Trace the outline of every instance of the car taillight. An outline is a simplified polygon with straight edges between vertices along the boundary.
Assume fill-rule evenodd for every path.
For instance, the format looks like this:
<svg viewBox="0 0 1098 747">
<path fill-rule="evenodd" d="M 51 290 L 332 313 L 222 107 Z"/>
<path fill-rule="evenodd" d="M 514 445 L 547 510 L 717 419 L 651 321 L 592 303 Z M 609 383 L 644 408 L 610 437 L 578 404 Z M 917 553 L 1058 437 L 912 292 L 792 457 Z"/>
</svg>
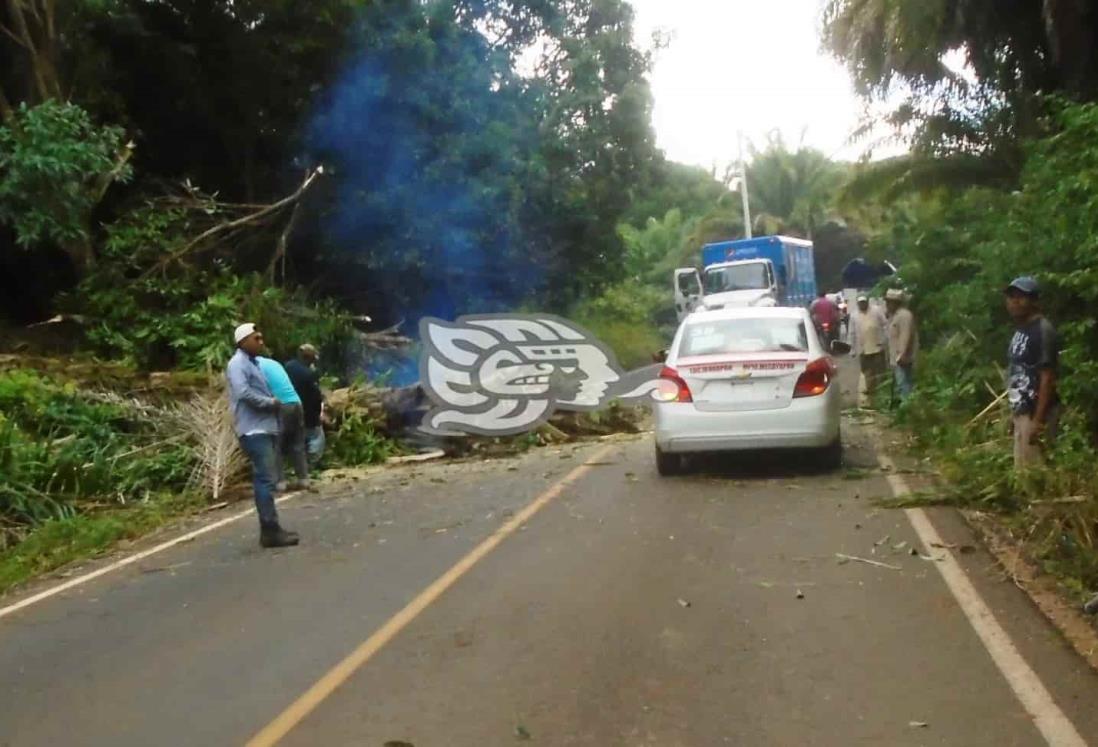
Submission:
<svg viewBox="0 0 1098 747">
<path fill-rule="evenodd" d="M 834 364 L 830 358 L 824 357 L 809 363 L 797 381 L 794 392 L 794 398 L 816 396 L 822 394 L 827 390 L 836 372 Z"/>
<path fill-rule="evenodd" d="M 693 401 L 691 392 L 684 379 L 680 377 L 677 371 L 672 367 L 664 366 L 659 375 L 659 378 L 667 381 L 674 385 L 674 388 L 668 387 L 668 391 L 664 393 L 663 401 L 670 402 L 690 403 Z"/>
</svg>

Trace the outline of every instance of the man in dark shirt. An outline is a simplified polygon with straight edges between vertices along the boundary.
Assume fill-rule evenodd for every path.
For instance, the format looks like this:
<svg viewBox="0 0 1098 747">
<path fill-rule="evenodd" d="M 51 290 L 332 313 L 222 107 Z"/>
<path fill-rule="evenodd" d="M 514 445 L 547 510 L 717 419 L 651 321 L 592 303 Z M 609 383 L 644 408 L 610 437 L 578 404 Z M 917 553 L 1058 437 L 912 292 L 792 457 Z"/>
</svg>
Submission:
<svg viewBox="0 0 1098 747">
<path fill-rule="evenodd" d="M 323 397 L 319 384 L 319 376 L 314 367 L 319 358 L 317 350 L 313 345 L 307 343 L 299 346 L 297 359 L 290 361 L 285 365 L 285 369 L 302 402 L 306 440 L 306 448 L 310 461 L 314 464 L 318 462 L 323 453 L 325 440 L 322 420 L 323 416 Z"/>
<path fill-rule="evenodd" d="M 1014 459 L 1016 470 L 1038 462 L 1042 459 L 1041 442 L 1050 445 L 1055 439 L 1059 413 L 1057 382 L 1059 347 L 1057 333 L 1052 324 L 1042 315 L 1039 304 L 1039 285 L 1034 278 L 1026 276 L 1015 279 L 1005 290 L 1007 310 L 1016 328 L 1008 348 L 1008 366 L 1007 377 L 1008 399 L 1012 414 L 1012 427 L 1014 439 Z"/>
</svg>

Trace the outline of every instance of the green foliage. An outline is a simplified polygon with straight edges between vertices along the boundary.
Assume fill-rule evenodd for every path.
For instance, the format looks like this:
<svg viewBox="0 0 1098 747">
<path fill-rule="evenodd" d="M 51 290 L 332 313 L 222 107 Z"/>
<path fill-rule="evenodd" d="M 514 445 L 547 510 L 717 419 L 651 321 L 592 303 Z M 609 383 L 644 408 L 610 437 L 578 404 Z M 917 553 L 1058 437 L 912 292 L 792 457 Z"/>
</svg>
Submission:
<svg viewBox="0 0 1098 747">
<path fill-rule="evenodd" d="M 1098 298 L 1098 217 L 1093 208 L 1098 201 L 1098 105 L 1059 105 L 1055 121 L 1057 133 L 1031 143 L 1018 190 L 1010 192 L 974 187 L 959 194 L 930 196 L 895 211 L 888 239 L 902 255 L 901 277 L 914 295 L 913 307 L 920 320 L 923 345 L 916 396 L 898 413 L 925 448 L 934 454 L 952 487 L 948 496 L 955 502 L 1012 513 L 1033 539 L 1035 552 L 1053 572 L 1071 574 L 1092 588 L 1098 585 L 1098 553 L 1093 552 L 1093 527 L 1098 515 L 1098 449 L 1098 337 L 1095 333 Z M 1012 327 L 1005 312 L 1002 290 L 1013 276 L 1034 274 L 1042 281 L 1044 311 L 1062 333 L 1060 391 L 1066 411 L 1061 437 L 1047 467 L 1016 474 L 1013 468 L 1003 406 L 976 422 L 970 422 L 1004 387 L 1002 372 Z M 1083 503 L 1051 508 L 1037 507 L 1037 502 L 1082 495 Z"/>
<path fill-rule="evenodd" d="M 668 346 L 674 330 L 675 320 L 669 289 L 641 284 L 635 280 L 608 287 L 602 295 L 573 307 L 570 317 L 588 330 L 612 349 L 623 366 L 630 368 L 650 364 L 652 354 Z"/>
<path fill-rule="evenodd" d="M 1017 0 L 1006 6 L 998 0 L 968 0 L 959 4 L 948 0 L 829 0 L 824 11 L 822 35 L 824 46 L 845 63 L 859 92 L 887 112 L 877 120 L 892 127 L 912 148 L 912 155 L 876 172 L 877 182 L 892 172 L 898 178 L 890 189 L 918 188 L 936 177 L 969 184 L 1001 183 L 1017 178 L 1024 158 L 1019 144 L 1042 133 L 1048 95 L 1066 95 L 1077 101 L 1093 101 L 1098 93 L 1098 72 L 1091 55 L 1098 24 L 1086 3 L 1061 3 L 1042 0 Z M 869 134 L 874 123 L 867 123 L 861 134 Z"/>
<path fill-rule="evenodd" d="M 1093 105 L 1063 106 L 1058 115 L 1059 133 L 1036 141 L 1030 148 L 1019 191 L 1008 192 L 977 188 L 957 196 L 929 198 L 898 214 L 888 237 L 903 259 L 901 276 L 914 293 L 914 308 L 921 318 L 923 338 L 932 345 L 942 344 L 958 333 L 966 336 L 975 360 L 1002 361 L 1011 330 L 1003 307 L 1001 290 L 1014 275 L 1035 274 L 1044 285 L 1043 306 L 1060 330 L 1064 344 L 1061 392 L 1081 412 L 1098 413 L 1098 385 L 1096 381 L 1098 350 L 1093 309 L 1098 301 L 1098 217 L 1092 207 L 1098 196 L 1098 184 L 1092 176 L 1098 169 L 1098 149 L 1093 144 L 1098 133 L 1098 108 Z M 961 404 L 969 407 L 980 403 L 969 398 Z M 986 390 L 974 396 L 988 398 Z"/>
<path fill-rule="evenodd" d="M 156 500 L 90 514 L 81 514 L 44 520 L 25 533 L 19 543 L 7 548 L 0 542 L 0 593 L 38 574 L 53 570 L 68 563 L 107 549 L 118 541 L 137 538 L 188 512 L 201 509 L 204 505 L 201 499 L 192 494 L 163 494 Z"/>
<path fill-rule="evenodd" d="M 830 219 L 836 217 L 835 202 L 846 173 L 846 165 L 831 160 L 822 152 L 802 146 L 792 151 L 779 136 L 774 136 L 763 150 L 753 149 L 752 159 L 746 172 L 751 202 L 753 223 L 757 233 L 811 236 Z"/>
<path fill-rule="evenodd" d="M 0 128 L 0 220 L 14 227 L 18 244 L 26 247 L 47 242 L 62 244 L 90 239 L 90 213 L 98 203 L 107 184 L 114 180 L 126 181 L 131 175 L 130 167 L 118 160 L 123 151 L 124 133 L 120 128 L 95 126 L 88 113 L 76 105 L 51 100 L 33 107 L 21 104 L 11 122 Z"/>
<path fill-rule="evenodd" d="M 660 159 L 656 162 L 645 180 L 633 191 L 631 203 L 622 221 L 631 226 L 646 226 L 651 219 L 663 219 L 669 209 L 678 210 L 685 220 L 706 214 L 719 202 L 730 195 L 727 186 L 717 179 L 715 174 L 699 167 L 676 163 Z"/>
<path fill-rule="evenodd" d="M 380 463 L 395 452 L 395 444 L 381 434 L 367 413 L 355 409 L 346 413 L 329 439 L 325 459 L 338 466 L 356 466 Z"/>
<path fill-rule="evenodd" d="M 96 321 L 87 334 L 89 342 L 102 354 L 126 359 L 143 368 L 181 367 L 191 369 L 219 370 L 232 353 L 231 331 L 236 324 L 246 320 L 259 323 L 276 357 L 290 358 L 300 343 L 310 341 L 338 361 L 350 333 L 350 321 L 332 302 L 312 303 L 300 292 L 275 287 L 257 273 L 237 274 L 225 262 L 213 261 L 197 266 L 157 268 L 157 263 L 184 244 L 195 230 L 195 211 L 152 204 L 136 209 L 109 228 L 101 262 L 89 273 L 67 303 Z"/>
<path fill-rule="evenodd" d="M 392 314 L 395 306 L 414 317 L 426 310 L 438 314 L 507 310 L 534 298 L 541 308 L 560 309 L 624 275 L 623 244 L 617 232 L 634 187 L 657 160 L 649 122 L 651 101 L 645 76 L 649 60 L 632 45 L 632 9 L 621 0 L 540 3 L 523 11 L 524 22 L 499 31 L 500 46 L 485 38 L 483 23 L 495 26 L 515 8 L 511 3 L 492 3 L 487 18 L 449 3 L 387 0 L 366 6 L 352 40 L 355 59 L 326 97 L 308 132 L 313 156 L 334 166 L 337 199 L 327 224 L 325 259 L 333 285 L 350 295 L 375 287 L 371 301 Z M 516 69 L 511 34 L 530 35 L 542 36 L 532 75 Z"/>
<path fill-rule="evenodd" d="M 93 400 L 70 384 L 60 384 L 31 372 L 15 370 L 0 375 L 0 533 L 48 520 L 71 518 L 80 506 L 96 500 L 118 505 L 147 500 L 151 493 L 183 489 L 193 461 L 189 452 L 183 446 L 157 443 L 154 426 L 121 405 Z"/>
</svg>

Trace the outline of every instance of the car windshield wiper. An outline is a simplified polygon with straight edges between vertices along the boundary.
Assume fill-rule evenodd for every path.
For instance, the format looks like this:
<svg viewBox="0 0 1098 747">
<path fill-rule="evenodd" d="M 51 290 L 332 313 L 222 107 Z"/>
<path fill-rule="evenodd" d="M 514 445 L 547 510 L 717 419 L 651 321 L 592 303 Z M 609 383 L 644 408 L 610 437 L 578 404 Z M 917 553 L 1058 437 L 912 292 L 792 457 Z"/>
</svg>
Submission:
<svg viewBox="0 0 1098 747">
<path fill-rule="evenodd" d="M 805 352 L 803 347 L 796 345 L 785 343 L 783 343 L 778 346 L 779 350 L 790 352 Z"/>
</svg>

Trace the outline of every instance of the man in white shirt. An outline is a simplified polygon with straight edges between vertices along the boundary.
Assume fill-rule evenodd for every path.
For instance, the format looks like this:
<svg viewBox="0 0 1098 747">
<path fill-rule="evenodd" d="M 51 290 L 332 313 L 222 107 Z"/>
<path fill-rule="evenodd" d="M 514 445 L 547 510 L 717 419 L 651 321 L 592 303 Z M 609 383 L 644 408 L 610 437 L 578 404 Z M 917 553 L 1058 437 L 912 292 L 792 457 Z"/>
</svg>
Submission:
<svg viewBox="0 0 1098 747">
<path fill-rule="evenodd" d="M 872 405 L 874 395 L 881 380 L 888 371 L 887 348 L 887 321 L 883 312 L 879 306 L 871 306 L 867 296 L 862 295 L 857 298 L 857 310 L 850 318 L 850 342 L 853 356 L 858 358 L 862 376 L 865 382 L 865 398 L 859 403 L 863 406 Z"/>
<path fill-rule="evenodd" d="M 888 327 L 889 355 L 893 370 L 896 385 L 901 401 L 906 400 L 913 390 L 914 384 L 914 367 L 919 349 L 919 338 L 917 325 L 914 315 L 907 306 L 907 297 L 904 291 L 899 289 L 889 289 L 886 293 L 885 298 L 889 323 Z"/>
</svg>

